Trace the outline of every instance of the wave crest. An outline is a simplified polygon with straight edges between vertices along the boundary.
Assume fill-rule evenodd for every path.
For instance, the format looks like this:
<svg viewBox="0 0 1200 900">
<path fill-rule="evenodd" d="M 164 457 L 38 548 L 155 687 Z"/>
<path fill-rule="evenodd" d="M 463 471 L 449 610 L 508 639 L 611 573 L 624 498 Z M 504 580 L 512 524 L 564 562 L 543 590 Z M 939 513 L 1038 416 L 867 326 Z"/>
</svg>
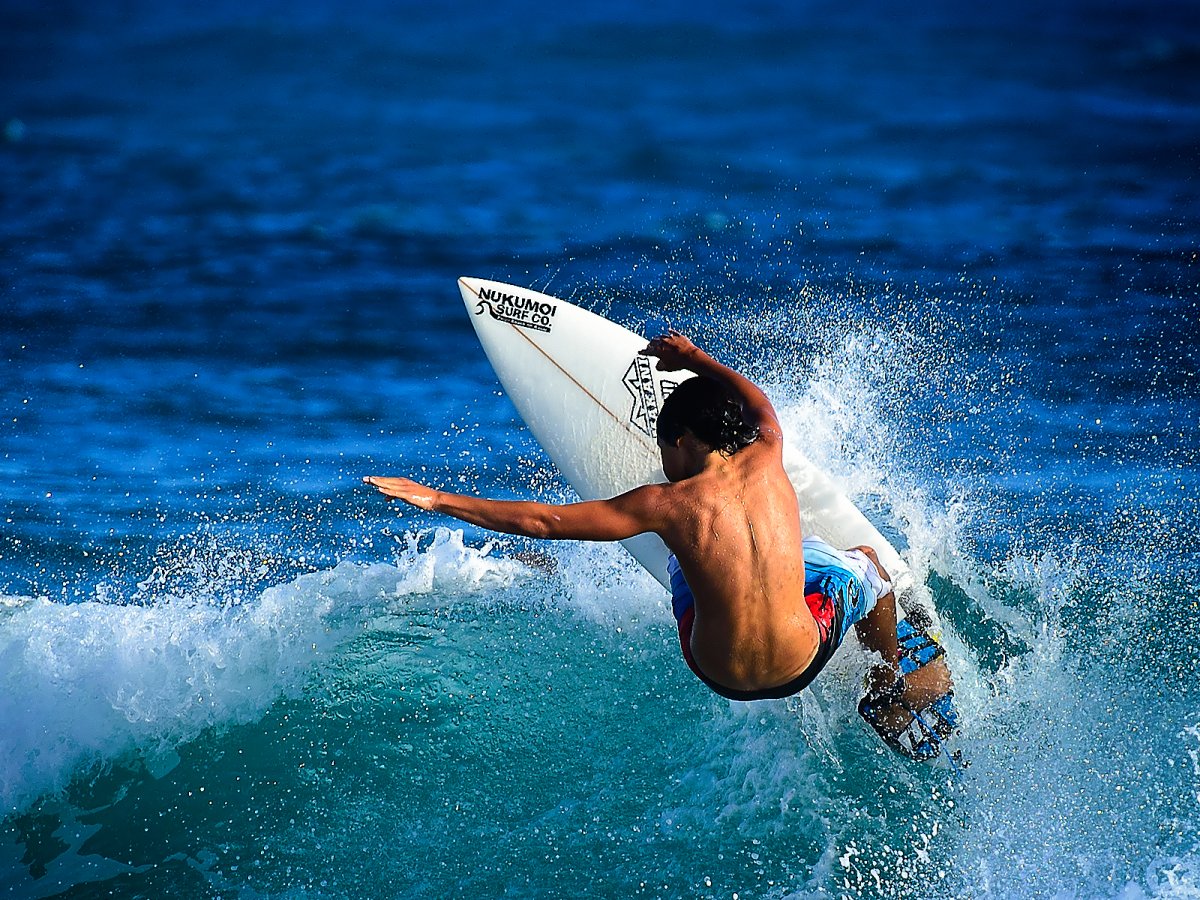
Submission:
<svg viewBox="0 0 1200 900">
<path fill-rule="evenodd" d="M 528 571 L 521 563 L 463 545 L 462 532 L 437 528 L 430 541 L 419 535 L 405 535 L 395 564 L 347 562 L 270 587 L 239 604 L 221 603 L 208 592 L 133 604 L 97 599 L 70 604 L 43 597 L 0 597 L 0 749 L 0 807 L 8 814 L 22 811 L 41 796 L 61 792 L 79 774 L 136 754 L 151 763 L 171 757 L 173 748 L 211 727 L 255 721 L 278 698 L 301 691 L 315 666 L 398 601 L 426 597 L 436 604 L 465 593 L 509 585 Z"/>
</svg>

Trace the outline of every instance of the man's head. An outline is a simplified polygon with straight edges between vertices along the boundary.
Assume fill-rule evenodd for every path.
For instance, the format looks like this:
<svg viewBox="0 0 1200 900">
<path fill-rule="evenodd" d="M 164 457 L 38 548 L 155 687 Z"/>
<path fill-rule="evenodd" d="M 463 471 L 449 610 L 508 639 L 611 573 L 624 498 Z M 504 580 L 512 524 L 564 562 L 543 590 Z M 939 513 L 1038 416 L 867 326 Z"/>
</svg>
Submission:
<svg viewBox="0 0 1200 900">
<path fill-rule="evenodd" d="M 669 448 L 677 447 L 684 436 L 689 433 L 701 446 L 728 456 L 754 442 L 759 436 L 759 430 L 745 422 L 739 402 L 718 382 L 708 377 L 700 376 L 683 381 L 665 400 L 657 421 L 657 437 L 660 447 Z"/>
</svg>

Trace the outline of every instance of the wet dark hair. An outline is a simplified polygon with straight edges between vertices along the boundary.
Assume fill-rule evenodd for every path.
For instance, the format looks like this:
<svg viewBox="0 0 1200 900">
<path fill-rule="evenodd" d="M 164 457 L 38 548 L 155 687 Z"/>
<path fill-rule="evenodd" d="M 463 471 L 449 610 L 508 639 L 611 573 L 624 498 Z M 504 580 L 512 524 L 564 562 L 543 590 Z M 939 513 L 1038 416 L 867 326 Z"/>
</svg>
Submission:
<svg viewBox="0 0 1200 900">
<path fill-rule="evenodd" d="M 686 380 L 677 386 L 666 399 L 657 420 L 657 439 L 662 444 L 673 445 L 686 431 L 690 431 L 700 441 L 718 451 L 730 455 L 754 442 L 759 436 L 759 429 L 744 420 L 740 404 L 721 383 L 707 377 L 699 376 Z"/>
</svg>

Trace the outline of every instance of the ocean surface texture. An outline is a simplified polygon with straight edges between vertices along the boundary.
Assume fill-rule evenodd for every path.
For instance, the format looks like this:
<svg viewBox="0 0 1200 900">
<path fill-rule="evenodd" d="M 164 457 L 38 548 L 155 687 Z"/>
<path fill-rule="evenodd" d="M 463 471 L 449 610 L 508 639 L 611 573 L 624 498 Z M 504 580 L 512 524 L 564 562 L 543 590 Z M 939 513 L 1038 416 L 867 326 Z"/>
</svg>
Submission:
<svg viewBox="0 0 1200 900">
<path fill-rule="evenodd" d="M 1200 378 L 1200 14 L 1185 0 L 1038 3 L 760 2 L 453 3 L 218 0 L 201 4 L 4 0 L 0 23 L 0 895 L 23 898 L 1081 898 L 1200 898 Z M 867 658 L 852 644 L 809 692 L 787 700 L 737 705 L 710 694 L 682 664 L 666 594 L 616 546 L 516 541 L 390 505 L 360 483 L 365 474 L 409 474 L 441 487 L 501 497 L 570 498 L 570 490 L 525 430 L 477 344 L 455 284 L 460 274 L 519 283 L 572 300 L 637 330 L 662 319 L 763 383 L 796 441 L 901 549 L 943 622 L 965 722 L 958 744 L 970 767 L 914 765 L 886 751 L 853 712 Z"/>
</svg>

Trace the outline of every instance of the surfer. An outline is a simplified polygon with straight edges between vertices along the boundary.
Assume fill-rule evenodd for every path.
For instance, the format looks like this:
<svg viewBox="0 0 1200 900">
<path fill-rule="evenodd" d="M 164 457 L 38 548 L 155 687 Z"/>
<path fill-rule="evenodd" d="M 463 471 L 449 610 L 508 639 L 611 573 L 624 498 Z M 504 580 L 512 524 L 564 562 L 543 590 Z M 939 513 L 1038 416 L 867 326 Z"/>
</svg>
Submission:
<svg viewBox="0 0 1200 900">
<path fill-rule="evenodd" d="M 669 566 L 673 606 L 685 661 L 701 681 L 721 696 L 736 700 L 776 699 L 800 692 L 822 670 L 853 625 L 862 644 L 883 658 L 868 675 L 868 693 L 859 710 L 890 744 L 909 725 L 914 713 L 948 693 L 951 679 L 943 661 L 926 658 L 908 677 L 902 677 L 895 597 L 887 574 L 870 546 L 838 550 L 817 538 L 803 538 L 796 496 L 783 465 L 783 433 L 775 410 L 764 392 L 746 377 L 713 358 L 674 330 L 651 341 L 641 354 L 656 359 L 659 371 L 691 370 L 699 377 L 683 381 L 665 401 L 657 422 L 658 446 L 668 483 L 645 485 L 610 499 L 557 505 L 526 501 L 499 501 L 441 491 L 403 477 L 368 477 L 363 479 L 390 498 L 500 532 L 544 539 L 616 541 L 646 532 L 657 533 L 671 551 Z"/>
</svg>

